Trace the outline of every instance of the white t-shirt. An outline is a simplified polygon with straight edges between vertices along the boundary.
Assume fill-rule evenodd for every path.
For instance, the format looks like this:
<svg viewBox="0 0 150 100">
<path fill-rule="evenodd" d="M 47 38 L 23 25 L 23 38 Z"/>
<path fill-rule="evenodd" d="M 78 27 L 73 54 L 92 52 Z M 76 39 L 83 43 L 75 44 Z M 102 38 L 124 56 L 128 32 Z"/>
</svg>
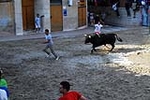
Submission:
<svg viewBox="0 0 150 100">
<path fill-rule="evenodd" d="M 101 32 L 101 28 L 104 26 L 101 24 L 95 24 L 95 28 L 94 32 L 102 33 Z"/>
<path fill-rule="evenodd" d="M 46 35 L 45 34 L 45 39 L 50 41 L 49 42 L 48 44 L 51 45 L 53 44 L 52 35 L 50 34 Z"/>
<path fill-rule="evenodd" d="M 1 89 L 0 90 L 0 100 L 8 100 L 6 91 Z"/>
<path fill-rule="evenodd" d="M 40 28 L 41 26 L 41 21 L 40 17 L 36 17 L 35 20 L 35 26 L 36 28 Z"/>
</svg>

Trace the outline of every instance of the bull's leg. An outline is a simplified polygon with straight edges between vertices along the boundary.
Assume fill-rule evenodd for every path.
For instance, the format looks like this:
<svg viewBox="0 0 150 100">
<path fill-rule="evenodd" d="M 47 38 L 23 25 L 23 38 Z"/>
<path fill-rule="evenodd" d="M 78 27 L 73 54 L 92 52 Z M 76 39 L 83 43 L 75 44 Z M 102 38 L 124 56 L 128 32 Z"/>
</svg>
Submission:
<svg viewBox="0 0 150 100">
<path fill-rule="evenodd" d="M 93 54 L 93 48 L 91 51 L 91 54 Z"/>
<path fill-rule="evenodd" d="M 93 50 L 96 52 L 98 51 L 94 48 Z"/>
<path fill-rule="evenodd" d="M 114 43 L 109 45 L 113 46 L 112 47 L 110 51 L 108 52 L 111 52 L 114 48 L 115 47 Z"/>
<path fill-rule="evenodd" d="M 96 47 L 94 44 L 93 47 L 92 47 L 95 52 L 96 52 L 95 46 Z"/>
<path fill-rule="evenodd" d="M 92 47 L 91 54 L 92 54 L 94 50 L 96 53 L 96 51 L 95 47 Z"/>
<path fill-rule="evenodd" d="M 111 49 L 105 44 L 104 46 L 108 49 Z"/>
<path fill-rule="evenodd" d="M 92 55 L 94 50 L 96 53 L 96 49 L 93 48 L 91 51 L 91 53 Z"/>
</svg>

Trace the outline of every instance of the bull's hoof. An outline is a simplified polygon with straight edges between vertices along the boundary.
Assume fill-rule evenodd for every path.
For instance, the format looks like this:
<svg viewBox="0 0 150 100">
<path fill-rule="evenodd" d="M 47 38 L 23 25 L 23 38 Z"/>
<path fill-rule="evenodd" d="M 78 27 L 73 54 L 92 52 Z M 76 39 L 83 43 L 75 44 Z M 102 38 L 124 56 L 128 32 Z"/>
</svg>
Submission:
<svg viewBox="0 0 150 100">
<path fill-rule="evenodd" d="M 98 52 L 96 51 L 98 50 L 94 49 L 95 52 Z"/>
<path fill-rule="evenodd" d="M 93 54 L 93 50 L 92 49 L 90 54 Z"/>
</svg>

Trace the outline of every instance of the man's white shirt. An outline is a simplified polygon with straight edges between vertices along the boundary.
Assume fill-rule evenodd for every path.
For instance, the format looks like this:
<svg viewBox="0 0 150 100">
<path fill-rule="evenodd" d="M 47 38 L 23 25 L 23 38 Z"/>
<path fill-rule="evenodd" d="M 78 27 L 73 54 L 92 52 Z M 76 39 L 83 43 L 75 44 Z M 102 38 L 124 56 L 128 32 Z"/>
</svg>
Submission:
<svg viewBox="0 0 150 100">
<path fill-rule="evenodd" d="M 104 26 L 101 24 L 97 24 L 96 23 L 94 32 L 98 32 L 101 33 L 101 28 Z"/>
</svg>

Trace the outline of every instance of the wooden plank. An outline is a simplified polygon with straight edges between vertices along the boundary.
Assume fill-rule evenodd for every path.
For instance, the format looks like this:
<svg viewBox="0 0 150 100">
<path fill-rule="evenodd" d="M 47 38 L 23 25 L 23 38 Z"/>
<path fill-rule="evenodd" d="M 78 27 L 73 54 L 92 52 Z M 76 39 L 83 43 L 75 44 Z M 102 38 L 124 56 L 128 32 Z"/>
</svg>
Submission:
<svg viewBox="0 0 150 100">
<path fill-rule="evenodd" d="M 80 27 L 86 25 L 86 7 L 78 7 L 78 26 Z"/>
<path fill-rule="evenodd" d="M 83 12 L 83 16 L 82 19 L 83 23 L 82 24 L 83 26 L 86 25 L 86 16 L 87 18 L 86 14 L 87 16 L 86 12 L 86 8 L 84 8 L 86 7 L 82 8 Z"/>
<path fill-rule="evenodd" d="M 78 26 L 81 27 L 82 25 L 82 9 L 80 8 L 78 8 Z"/>
<path fill-rule="evenodd" d="M 34 10 L 33 6 L 28 6 L 26 10 L 27 10 L 27 29 L 34 29 Z"/>
</svg>

